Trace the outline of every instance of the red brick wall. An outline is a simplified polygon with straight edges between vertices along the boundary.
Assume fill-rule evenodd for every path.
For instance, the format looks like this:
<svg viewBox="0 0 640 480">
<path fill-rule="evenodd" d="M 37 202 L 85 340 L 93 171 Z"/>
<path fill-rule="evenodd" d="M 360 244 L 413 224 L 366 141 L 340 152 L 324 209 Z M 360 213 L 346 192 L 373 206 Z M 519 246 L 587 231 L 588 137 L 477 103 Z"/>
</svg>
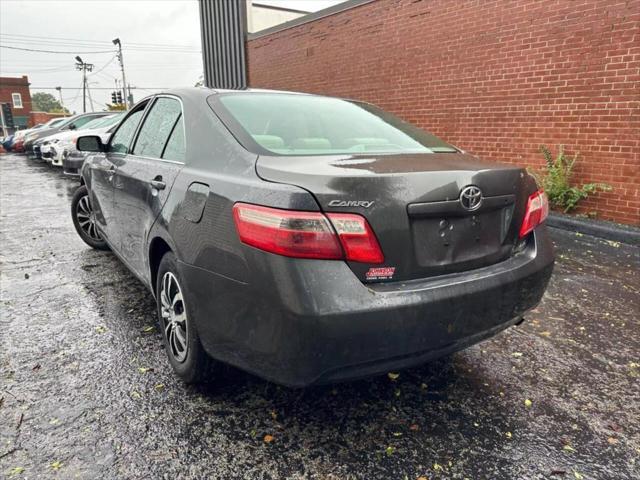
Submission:
<svg viewBox="0 0 640 480">
<path fill-rule="evenodd" d="M 29 117 L 32 109 L 32 102 L 29 87 L 28 76 L 23 76 L 19 78 L 15 77 L 0 77 L 0 103 L 10 103 L 12 110 L 13 117 L 20 116 L 24 116 Z M 21 93 L 23 108 L 13 108 L 12 93 Z M 29 126 L 33 126 L 29 118 Z"/>
<path fill-rule="evenodd" d="M 640 225 L 640 0 L 496 0 L 492 1 L 432 0 L 378 0 L 302 25 L 248 41 L 249 75 L 251 86 L 313 92 L 362 99 L 375 103 L 467 150 L 488 159 L 534 166 L 543 164 L 538 146 L 564 144 L 569 152 L 581 152 L 575 171 L 577 182 L 607 182 L 615 190 L 584 202 L 581 212 L 597 211 L 599 218 Z"/>
</svg>

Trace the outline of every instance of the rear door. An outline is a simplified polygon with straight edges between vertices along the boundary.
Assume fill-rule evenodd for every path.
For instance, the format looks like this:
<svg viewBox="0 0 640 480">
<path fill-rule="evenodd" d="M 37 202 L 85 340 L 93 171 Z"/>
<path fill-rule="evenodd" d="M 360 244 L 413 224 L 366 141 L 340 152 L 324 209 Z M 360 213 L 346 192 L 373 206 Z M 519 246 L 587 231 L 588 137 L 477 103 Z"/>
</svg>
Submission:
<svg viewBox="0 0 640 480">
<path fill-rule="evenodd" d="M 142 278 L 146 277 L 147 263 L 146 239 L 150 229 L 162 209 L 175 180 L 184 163 L 185 149 L 184 123 L 182 117 L 182 104 L 177 97 L 161 95 L 155 98 L 148 109 L 138 133 L 131 153 L 120 160 L 114 179 L 114 207 L 118 214 L 119 228 L 118 249 L 125 260 Z"/>
</svg>

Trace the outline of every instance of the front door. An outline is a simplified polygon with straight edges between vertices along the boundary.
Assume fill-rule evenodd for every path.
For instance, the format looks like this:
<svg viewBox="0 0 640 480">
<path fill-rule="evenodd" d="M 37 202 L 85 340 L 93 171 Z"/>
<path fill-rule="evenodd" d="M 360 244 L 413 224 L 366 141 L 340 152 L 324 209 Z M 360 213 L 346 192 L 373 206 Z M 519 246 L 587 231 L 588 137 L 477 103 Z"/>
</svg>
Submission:
<svg viewBox="0 0 640 480">
<path fill-rule="evenodd" d="M 166 200 L 184 161 L 184 129 L 182 118 L 181 103 L 177 98 L 168 96 L 158 96 L 149 108 L 137 135 L 132 151 L 119 162 L 114 178 L 114 206 L 119 215 L 120 231 L 118 250 L 129 265 L 139 276 L 146 278 L 148 269 L 147 237 Z"/>
<path fill-rule="evenodd" d="M 96 154 L 91 163 L 91 180 L 90 191 L 92 206 L 96 214 L 96 219 L 99 228 L 109 243 L 117 249 L 118 248 L 119 226 L 118 214 L 115 208 L 113 182 L 118 165 L 128 152 L 144 110 L 144 105 L 140 105 L 118 127 L 111 139 L 106 153 Z"/>
</svg>

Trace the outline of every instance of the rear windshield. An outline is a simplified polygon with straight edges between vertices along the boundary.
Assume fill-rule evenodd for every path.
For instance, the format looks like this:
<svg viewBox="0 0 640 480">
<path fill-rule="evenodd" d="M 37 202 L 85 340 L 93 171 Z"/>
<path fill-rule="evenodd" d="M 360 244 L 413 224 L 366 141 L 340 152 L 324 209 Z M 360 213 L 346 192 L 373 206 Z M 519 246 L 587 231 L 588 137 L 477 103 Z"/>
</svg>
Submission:
<svg viewBox="0 0 640 480">
<path fill-rule="evenodd" d="M 280 155 L 316 155 L 351 154 L 371 152 L 382 153 L 413 153 L 456 152 L 455 148 L 440 139 L 369 104 L 328 97 L 279 93 L 248 93 L 218 94 L 209 99 L 216 103 L 223 119 L 236 138 L 250 151 Z"/>
</svg>

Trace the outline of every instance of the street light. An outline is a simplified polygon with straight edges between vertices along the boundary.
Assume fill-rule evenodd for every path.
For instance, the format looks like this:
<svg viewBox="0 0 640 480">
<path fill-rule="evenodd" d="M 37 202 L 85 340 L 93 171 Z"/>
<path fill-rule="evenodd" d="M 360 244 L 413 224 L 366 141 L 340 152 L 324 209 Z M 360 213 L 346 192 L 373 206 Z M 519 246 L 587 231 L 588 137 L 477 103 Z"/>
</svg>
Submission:
<svg viewBox="0 0 640 480">
<path fill-rule="evenodd" d="M 78 63 L 82 64 L 84 63 L 81 58 L 82 57 L 76 56 L 75 59 Z"/>
</svg>

